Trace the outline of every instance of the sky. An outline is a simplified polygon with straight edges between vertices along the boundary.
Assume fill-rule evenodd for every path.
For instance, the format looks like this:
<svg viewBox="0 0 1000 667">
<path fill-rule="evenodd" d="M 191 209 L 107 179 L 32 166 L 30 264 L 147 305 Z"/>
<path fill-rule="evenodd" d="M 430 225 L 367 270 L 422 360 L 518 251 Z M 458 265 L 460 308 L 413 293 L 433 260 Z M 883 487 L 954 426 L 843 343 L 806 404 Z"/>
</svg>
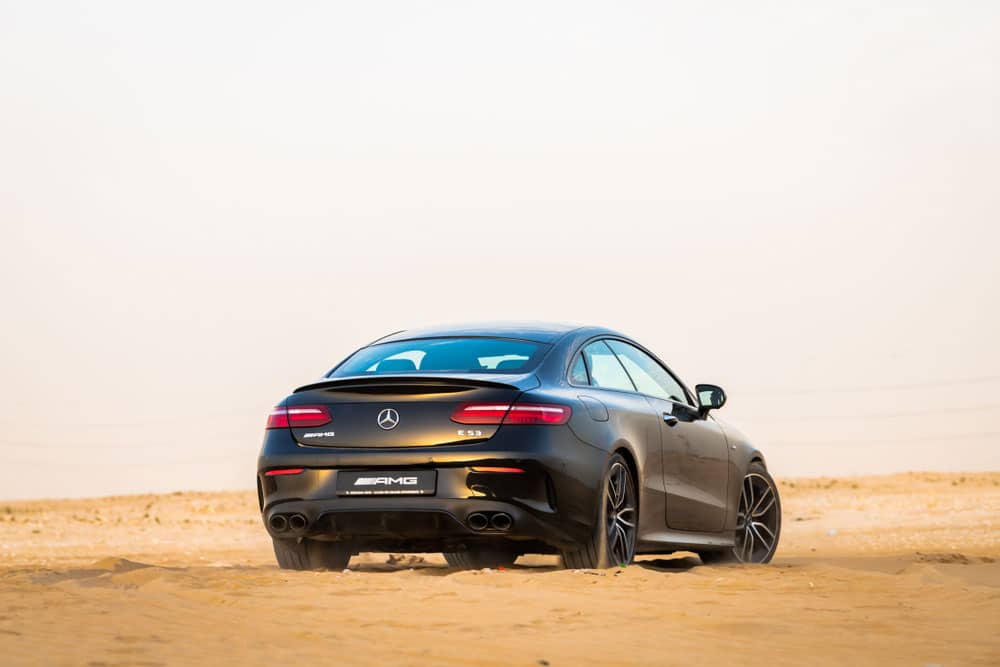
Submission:
<svg viewBox="0 0 1000 667">
<path fill-rule="evenodd" d="M 0 499 L 252 487 L 265 416 L 271 406 L 360 346 L 390 331 L 448 322 L 533 319 L 599 324 L 630 334 L 659 354 L 687 383 L 714 382 L 726 388 L 730 401 L 718 416 L 738 426 L 764 451 L 775 476 L 1000 469 L 1000 32 L 1000 4 L 989 2 L 867 3 L 317 2 L 0 2 L 0 457 Z"/>
</svg>

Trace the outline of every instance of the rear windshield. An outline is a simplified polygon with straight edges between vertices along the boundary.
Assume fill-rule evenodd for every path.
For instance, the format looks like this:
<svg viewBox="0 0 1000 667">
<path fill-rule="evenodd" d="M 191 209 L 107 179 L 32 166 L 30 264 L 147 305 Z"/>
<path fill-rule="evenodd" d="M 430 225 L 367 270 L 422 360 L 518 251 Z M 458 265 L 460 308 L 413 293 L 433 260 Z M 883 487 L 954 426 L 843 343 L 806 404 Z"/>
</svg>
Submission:
<svg viewBox="0 0 1000 667">
<path fill-rule="evenodd" d="M 357 352 L 328 374 L 328 377 L 430 372 L 483 373 L 518 373 L 528 371 L 538 363 L 548 346 L 526 341 L 489 338 L 429 338 L 372 345 Z"/>
</svg>

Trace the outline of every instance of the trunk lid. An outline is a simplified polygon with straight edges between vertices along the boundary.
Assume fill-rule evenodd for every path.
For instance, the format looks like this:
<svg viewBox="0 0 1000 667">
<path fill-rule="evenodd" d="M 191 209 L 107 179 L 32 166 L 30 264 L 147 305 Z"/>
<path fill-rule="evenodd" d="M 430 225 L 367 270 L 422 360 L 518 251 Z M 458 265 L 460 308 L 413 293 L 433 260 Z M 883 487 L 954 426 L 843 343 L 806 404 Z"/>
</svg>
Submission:
<svg viewBox="0 0 1000 667">
<path fill-rule="evenodd" d="M 286 401 L 288 407 L 307 405 L 326 405 L 333 421 L 323 426 L 291 429 L 296 441 L 307 446 L 364 448 L 421 447 L 486 441 L 494 435 L 499 425 L 464 425 L 453 422 L 450 418 L 457 408 L 466 403 L 494 402 L 498 404 L 512 404 L 522 392 L 540 385 L 534 375 L 495 375 L 479 374 L 457 375 L 420 374 L 422 375 L 385 375 L 329 379 L 300 387 Z"/>
</svg>

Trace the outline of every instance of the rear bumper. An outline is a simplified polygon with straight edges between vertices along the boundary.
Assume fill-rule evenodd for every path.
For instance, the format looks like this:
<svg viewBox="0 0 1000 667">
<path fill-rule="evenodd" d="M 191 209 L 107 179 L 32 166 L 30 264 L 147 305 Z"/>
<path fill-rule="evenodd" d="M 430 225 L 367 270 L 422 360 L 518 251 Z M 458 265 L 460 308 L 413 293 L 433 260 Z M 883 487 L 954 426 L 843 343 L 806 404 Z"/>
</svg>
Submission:
<svg viewBox="0 0 1000 667">
<path fill-rule="evenodd" d="M 443 550 L 485 541 L 536 542 L 554 549 L 571 547 L 590 537 L 596 515 L 596 502 L 607 454 L 578 440 L 568 428 L 547 426 L 503 428 L 487 442 L 469 445 L 383 449 L 345 449 L 301 446 L 284 430 L 268 431 L 258 464 L 258 488 L 264 525 L 273 537 L 304 537 L 350 541 L 360 550 Z M 337 496 L 337 473 L 344 470 L 412 470 L 437 470 L 436 493 L 431 496 Z M 513 522 L 506 530 L 477 530 L 469 525 L 470 514 L 507 514 Z M 525 473 L 484 473 L 471 470 L 475 466 L 521 467 Z M 276 514 L 288 519 L 296 515 L 295 526 L 276 530 L 271 520 Z M 304 472 L 295 475 L 265 476 L 268 469 L 302 467 Z"/>
<path fill-rule="evenodd" d="M 274 506 L 264 517 L 269 532 L 273 537 L 286 538 L 305 537 L 349 541 L 360 550 L 443 551 L 486 542 L 540 542 L 555 549 L 568 548 L 580 541 L 581 535 L 566 530 L 550 516 L 541 516 L 515 504 L 496 501 L 422 497 L 405 501 L 400 498 L 291 501 Z M 468 517 L 482 514 L 487 522 L 500 514 L 510 517 L 510 527 L 503 530 L 488 527 L 479 531 L 470 527 Z M 274 515 L 305 517 L 305 527 L 299 531 L 291 528 L 278 532 L 272 529 L 269 518 Z"/>
</svg>

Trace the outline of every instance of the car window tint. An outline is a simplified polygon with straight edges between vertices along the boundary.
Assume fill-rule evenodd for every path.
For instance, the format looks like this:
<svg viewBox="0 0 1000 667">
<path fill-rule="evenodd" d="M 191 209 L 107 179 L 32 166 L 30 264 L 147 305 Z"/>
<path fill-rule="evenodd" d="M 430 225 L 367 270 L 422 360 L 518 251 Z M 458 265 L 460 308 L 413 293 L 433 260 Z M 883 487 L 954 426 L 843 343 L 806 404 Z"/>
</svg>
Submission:
<svg viewBox="0 0 1000 667">
<path fill-rule="evenodd" d="M 586 346 L 582 352 L 590 371 L 591 384 L 596 387 L 631 391 L 635 391 L 634 386 L 614 354 L 603 341 L 597 341 Z"/>
<path fill-rule="evenodd" d="M 536 366 L 549 346 L 527 341 L 481 337 L 456 337 L 406 340 L 387 343 L 377 343 L 358 351 L 330 373 L 327 377 L 342 377 L 354 375 L 429 372 L 489 373 L 523 373 Z"/>
<path fill-rule="evenodd" d="M 570 373 L 570 383 L 578 385 L 589 385 L 589 379 L 586 366 L 582 354 L 577 354 Z"/>
<path fill-rule="evenodd" d="M 681 403 L 690 404 L 682 387 L 672 376 L 669 372 L 651 357 L 634 346 L 619 341 L 609 340 L 608 344 L 616 353 L 639 391 L 646 394 L 660 398 L 673 400 Z"/>
</svg>

